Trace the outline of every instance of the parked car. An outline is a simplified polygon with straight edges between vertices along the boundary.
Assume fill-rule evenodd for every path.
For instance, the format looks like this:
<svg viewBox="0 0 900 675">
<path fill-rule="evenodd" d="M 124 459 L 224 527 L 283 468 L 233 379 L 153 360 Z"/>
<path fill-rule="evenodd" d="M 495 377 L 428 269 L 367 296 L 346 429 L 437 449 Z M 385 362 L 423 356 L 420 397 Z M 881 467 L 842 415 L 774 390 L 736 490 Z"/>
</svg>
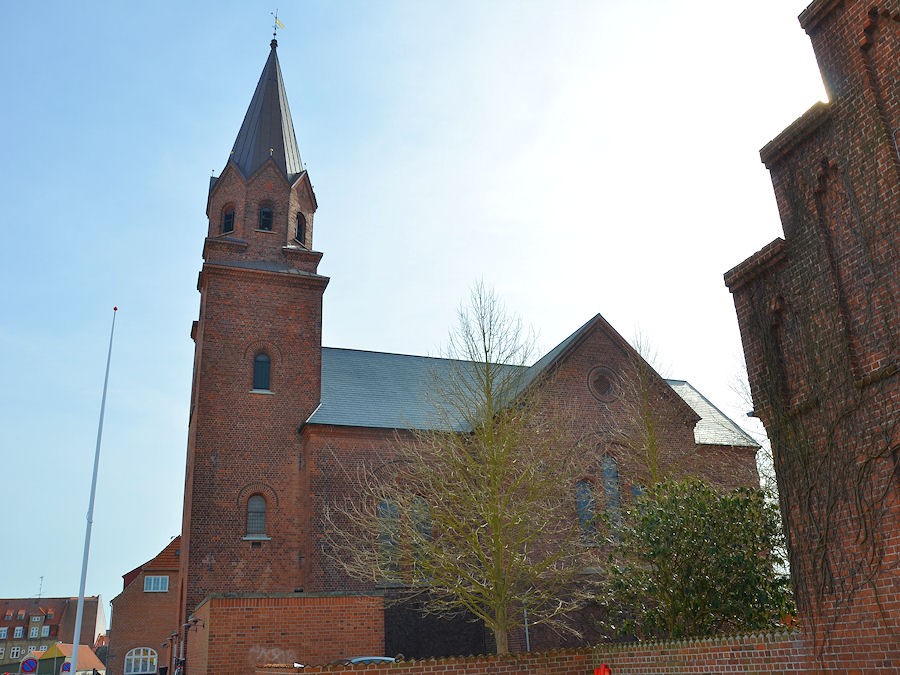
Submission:
<svg viewBox="0 0 900 675">
<path fill-rule="evenodd" d="M 364 656 L 362 657 L 356 657 L 342 658 L 329 663 L 329 665 L 377 664 L 390 663 L 395 662 L 395 657 L 377 656 Z"/>
</svg>

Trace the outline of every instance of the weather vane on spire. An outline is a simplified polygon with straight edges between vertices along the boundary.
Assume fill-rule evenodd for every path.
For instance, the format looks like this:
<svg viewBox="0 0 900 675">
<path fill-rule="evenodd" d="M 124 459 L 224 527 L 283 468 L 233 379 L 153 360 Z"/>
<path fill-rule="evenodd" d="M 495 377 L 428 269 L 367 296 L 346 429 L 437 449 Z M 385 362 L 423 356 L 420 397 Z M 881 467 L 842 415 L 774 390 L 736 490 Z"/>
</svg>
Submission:
<svg viewBox="0 0 900 675">
<path fill-rule="evenodd" d="M 273 12 L 269 13 L 274 17 L 273 34 L 273 39 L 277 39 L 277 32 L 278 28 L 284 28 L 284 23 L 280 22 L 277 15 L 278 13 L 278 8 Z"/>
</svg>

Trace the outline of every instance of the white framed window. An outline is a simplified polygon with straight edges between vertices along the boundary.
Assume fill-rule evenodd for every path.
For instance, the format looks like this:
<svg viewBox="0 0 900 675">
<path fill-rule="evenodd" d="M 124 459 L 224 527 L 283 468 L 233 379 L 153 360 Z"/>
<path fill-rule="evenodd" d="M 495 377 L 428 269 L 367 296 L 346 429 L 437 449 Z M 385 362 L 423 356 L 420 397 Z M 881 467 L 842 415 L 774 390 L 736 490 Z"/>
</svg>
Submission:
<svg viewBox="0 0 900 675">
<path fill-rule="evenodd" d="M 37 646 L 35 645 L 29 645 L 28 648 L 28 652 L 33 652 L 37 650 Z"/>
<path fill-rule="evenodd" d="M 17 647 L 11 647 L 10 652 L 10 657 L 11 659 L 15 659 L 19 658 L 21 652 L 21 648 Z"/>
<path fill-rule="evenodd" d="M 47 651 L 47 650 L 49 646 L 47 645 L 41 645 L 39 649 L 42 651 Z"/>
<path fill-rule="evenodd" d="M 125 655 L 124 675 L 140 675 L 156 673 L 157 667 L 157 653 L 153 649 L 146 647 L 139 647 L 131 650 Z"/>
<path fill-rule="evenodd" d="M 19 639 L 23 638 L 24 634 L 24 629 L 22 626 L 18 626 L 14 628 L 13 640 L 14 639 Z"/>
<path fill-rule="evenodd" d="M 36 623 L 41 621 L 41 617 L 40 615 L 36 615 L 31 617 L 31 621 Z"/>
<path fill-rule="evenodd" d="M 0 627 L 0 639 L 7 639 L 8 635 L 8 627 Z"/>
<path fill-rule="evenodd" d="M 39 627 L 35 626 L 32 626 L 29 630 L 29 638 L 37 638 L 39 633 Z"/>
<path fill-rule="evenodd" d="M 41 627 L 41 637 L 48 637 L 50 632 L 50 627 L 49 625 L 45 625 Z"/>
<path fill-rule="evenodd" d="M 166 575 L 155 576 L 146 576 L 144 579 L 144 592 L 168 592 L 168 585 L 169 577 Z"/>
</svg>

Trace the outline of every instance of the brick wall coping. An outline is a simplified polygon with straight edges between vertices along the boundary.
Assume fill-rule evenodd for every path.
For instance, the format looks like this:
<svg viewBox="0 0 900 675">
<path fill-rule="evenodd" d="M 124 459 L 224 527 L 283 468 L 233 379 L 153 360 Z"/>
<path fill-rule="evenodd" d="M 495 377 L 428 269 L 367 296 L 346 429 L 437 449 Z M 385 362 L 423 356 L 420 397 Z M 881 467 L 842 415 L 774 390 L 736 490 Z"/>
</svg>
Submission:
<svg viewBox="0 0 900 675">
<path fill-rule="evenodd" d="M 306 599 L 340 598 L 353 597 L 383 597 L 383 592 L 369 592 L 336 591 L 332 592 L 277 593 L 215 593 L 207 595 L 197 606 L 194 611 L 199 610 L 204 605 L 214 600 L 225 599 L 229 600 L 286 599 L 295 599 L 299 600 Z"/>
<path fill-rule="evenodd" d="M 782 159 L 800 143 L 815 131 L 825 122 L 829 120 L 831 115 L 831 107 L 829 103 L 820 101 L 816 103 L 760 150 L 760 159 L 770 170 L 773 165 Z"/>
<path fill-rule="evenodd" d="M 291 664 L 268 664 L 257 666 L 258 672 L 273 672 L 329 673 L 334 671 L 399 670 L 418 672 L 427 665 L 429 670 L 452 672 L 451 666 L 479 662 L 485 663 L 526 661 L 535 660 L 549 663 L 567 658 L 594 657 L 592 661 L 600 661 L 604 655 L 611 655 L 624 652 L 699 649 L 745 645 L 776 645 L 804 639 L 799 630 L 775 630 L 767 632 L 753 632 L 702 638 L 689 638 L 669 640 L 653 640 L 617 643 L 605 643 L 589 647 L 533 652 L 461 656 L 440 658 L 400 660 L 393 663 L 381 664 L 325 665 L 296 668 Z"/>
<path fill-rule="evenodd" d="M 841 4 L 842 0 L 814 0 L 798 17 L 801 26 L 808 34 L 839 5 Z"/>
<path fill-rule="evenodd" d="M 786 245 L 784 239 L 778 238 L 724 274 L 725 283 L 732 293 L 745 284 L 759 275 L 770 267 L 780 262 L 786 252 Z"/>
</svg>

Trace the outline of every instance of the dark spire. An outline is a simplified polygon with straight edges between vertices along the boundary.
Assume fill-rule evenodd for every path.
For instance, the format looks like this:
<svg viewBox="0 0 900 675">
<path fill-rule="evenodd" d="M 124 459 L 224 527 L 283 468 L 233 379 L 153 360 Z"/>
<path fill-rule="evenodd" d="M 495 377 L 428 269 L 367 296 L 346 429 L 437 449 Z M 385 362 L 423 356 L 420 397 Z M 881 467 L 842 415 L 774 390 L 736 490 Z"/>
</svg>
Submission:
<svg viewBox="0 0 900 675">
<path fill-rule="evenodd" d="M 231 158 L 246 177 L 250 176 L 271 156 L 291 184 L 303 170 L 276 51 L 277 42 L 274 38 L 270 44 L 271 50 L 232 150 Z"/>
</svg>

